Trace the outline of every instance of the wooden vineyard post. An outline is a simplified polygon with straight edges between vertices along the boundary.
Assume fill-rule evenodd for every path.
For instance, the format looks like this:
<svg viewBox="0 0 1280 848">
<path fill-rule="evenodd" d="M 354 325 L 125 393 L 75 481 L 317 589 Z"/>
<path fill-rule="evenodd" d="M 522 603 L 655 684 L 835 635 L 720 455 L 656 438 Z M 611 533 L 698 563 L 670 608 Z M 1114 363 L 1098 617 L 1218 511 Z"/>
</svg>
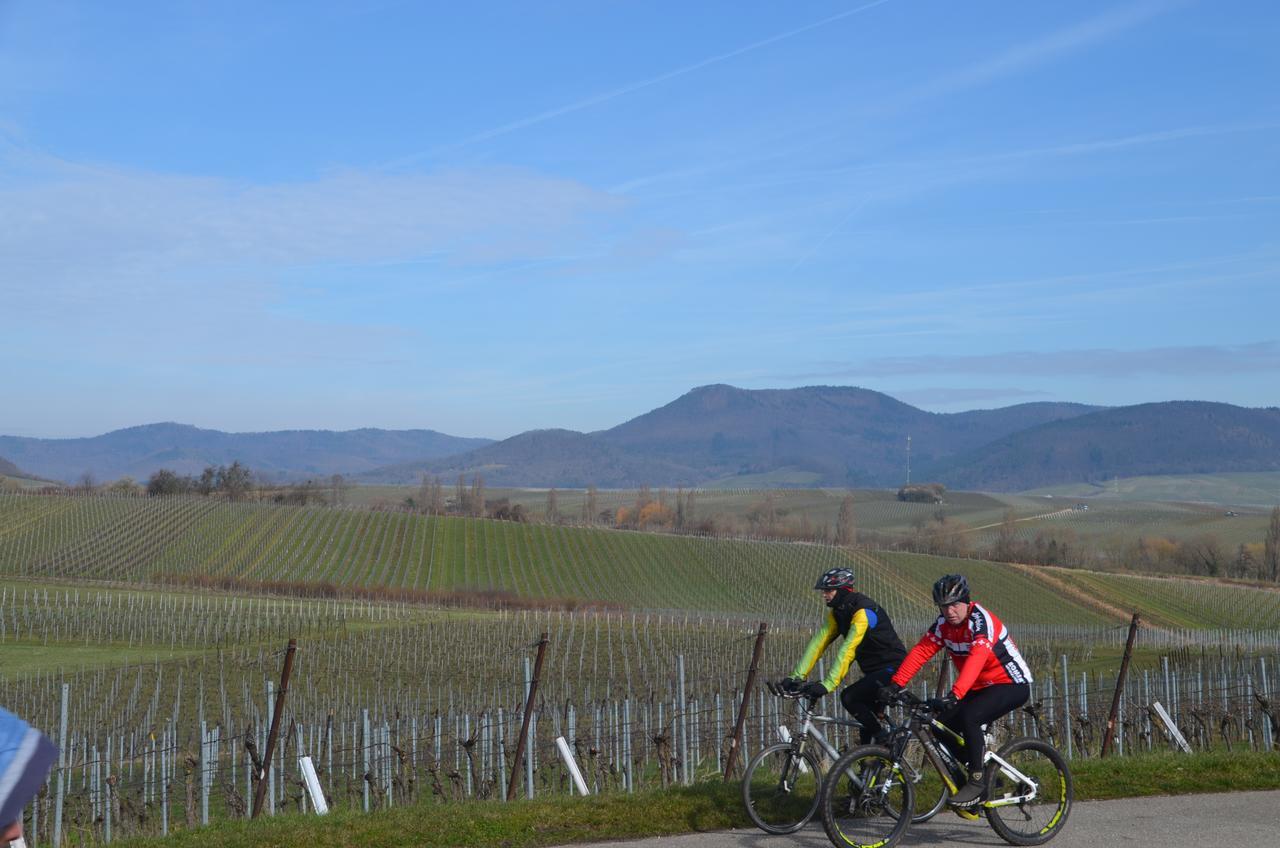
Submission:
<svg viewBox="0 0 1280 848">
<path fill-rule="evenodd" d="M 947 683 L 949 670 L 952 664 L 946 651 L 941 651 L 939 654 L 941 658 L 939 665 L 937 682 L 934 692 L 936 697 L 941 699 L 944 695 L 944 687 Z"/>
<path fill-rule="evenodd" d="M 519 780 L 520 770 L 519 765 L 526 746 L 530 743 L 527 738 L 531 722 L 531 714 L 537 691 L 546 648 L 549 642 L 547 632 L 542 632 L 538 644 L 538 650 L 530 683 L 523 715 L 521 729 L 517 744 L 512 770 L 507 790 L 506 799 L 510 801 L 514 800 L 516 788 Z"/>
<path fill-rule="evenodd" d="M 297 638 L 291 638 L 288 643 L 282 674 L 280 687 L 276 695 L 276 702 L 269 731 L 266 750 L 263 759 L 263 768 L 255 792 L 251 818 L 257 818 L 261 811 L 268 787 L 267 772 L 271 767 L 276 744 L 294 658 L 297 647 Z"/>
<path fill-rule="evenodd" d="M 1140 620 L 1139 614 L 1135 612 L 1132 617 L 1125 649 L 1119 671 L 1101 750 L 1100 757 L 1105 758 L 1108 754 L 1112 745 L 1123 690 Z"/>
<path fill-rule="evenodd" d="M 748 708 L 768 628 L 767 622 L 761 622 L 759 628 L 747 677 L 744 687 L 733 734 L 725 764 L 724 775 L 725 783 L 730 780 L 741 741 Z"/>
</svg>

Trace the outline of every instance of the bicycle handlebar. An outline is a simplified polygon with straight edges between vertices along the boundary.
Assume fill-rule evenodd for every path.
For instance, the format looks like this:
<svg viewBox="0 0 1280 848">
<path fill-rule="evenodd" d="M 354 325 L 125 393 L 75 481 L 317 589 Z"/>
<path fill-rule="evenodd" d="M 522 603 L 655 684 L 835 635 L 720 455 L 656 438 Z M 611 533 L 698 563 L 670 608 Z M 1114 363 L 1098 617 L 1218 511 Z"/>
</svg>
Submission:
<svg viewBox="0 0 1280 848">
<path fill-rule="evenodd" d="M 785 699 L 807 701 L 810 707 L 820 699 L 807 696 L 797 691 L 788 691 L 781 688 L 775 681 L 767 680 L 765 685 L 770 693 L 777 697 Z"/>
<path fill-rule="evenodd" d="M 936 711 L 934 706 L 929 699 L 923 699 L 906 689 L 901 689 L 888 703 L 892 705 L 899 705 L 907 707 L 911 712 L 926 716 L 930 715 Z"/>
</svg>

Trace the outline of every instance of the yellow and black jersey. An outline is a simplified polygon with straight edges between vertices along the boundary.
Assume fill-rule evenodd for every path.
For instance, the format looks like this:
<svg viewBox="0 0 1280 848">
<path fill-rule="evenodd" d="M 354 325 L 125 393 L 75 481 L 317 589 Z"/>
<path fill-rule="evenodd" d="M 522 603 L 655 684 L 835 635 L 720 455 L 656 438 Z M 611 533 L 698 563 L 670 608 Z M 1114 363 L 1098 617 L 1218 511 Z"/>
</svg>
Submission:
<svg viewBox="0 0 1280 848">
<path fill-rule="evenodd" d="M 854 591 L 841 592 L 834 606 L 828 608 L 823 628 L 813 636 L 792 673 L 794 677 L 805 679 L 827 647 L 839 636 L 843 638 L 843 642 L 825 678 L 822 682 L 828 691 L 835 691 L 855 660 L 864 675 L 885 669 L 896 669 L 906 655 L 906 649 L 897 634 L 887 613 L 869 597 Z"/>
</svg>

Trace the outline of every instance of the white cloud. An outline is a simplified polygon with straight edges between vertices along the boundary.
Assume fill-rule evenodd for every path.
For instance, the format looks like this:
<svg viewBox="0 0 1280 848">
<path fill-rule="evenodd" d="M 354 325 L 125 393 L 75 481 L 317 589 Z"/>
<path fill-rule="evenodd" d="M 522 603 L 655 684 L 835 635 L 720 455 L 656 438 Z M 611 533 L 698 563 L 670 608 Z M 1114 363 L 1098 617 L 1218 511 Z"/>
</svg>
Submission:
<svg viewBox="0 0 1280 848">
<path fill-rule="evenodd" d="M 98 280 L 136 274 L 206 273 L 211 268 L 244 266 L 273 267 L 322 262 L 364 262 L 406 260 L 439 253 L 462 263 L 478 244 L 517 244 L 510 258 L 536 258 L 555 251 L 590 228 L 594 217 L 618 212 L 624 201 L 577 182 L 517 169 L 489 169 L 401 175 L 346 170 L 303 182 L 258 185 L 221 179 L 130 171 L 10 155 L 1 163 L 0 180 L 0 275 L 5 289 L 53 285 L 93 274 Z"/>
</svg>

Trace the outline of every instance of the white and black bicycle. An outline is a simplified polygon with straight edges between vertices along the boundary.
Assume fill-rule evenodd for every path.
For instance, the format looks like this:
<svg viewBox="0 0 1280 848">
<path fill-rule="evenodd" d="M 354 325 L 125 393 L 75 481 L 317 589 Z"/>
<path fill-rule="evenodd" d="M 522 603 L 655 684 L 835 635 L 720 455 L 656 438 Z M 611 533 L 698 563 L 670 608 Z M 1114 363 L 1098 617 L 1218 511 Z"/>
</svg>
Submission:
<svg viewBox="0 0 1280 848">
<path fill-rule="evenodd" d="M 742 797 L 747 814 L 759 829 L 771 834 L 788 834 L 800 830 L 817 813 L 824 774 L 823 763 L 840 760 L 840 753 L 827 739 L 817 725 L 833 725 L 861 729 L 861 724 L 853 719 L 823 715 L 815 712 L 816 702 L 798 693 L 786 692 L 770 681 L 767 686 L 772 695 L 797 702 L 798 721 L 793 731 L 782 725 L 778 730 L 782 741 L 763 749 L 752 758 L 746 769 L 742 783 Z M 925 757 L 920 744 L 904 745 L 903 773 L 916 783 L 913 801 L 916 805 L 912 820 L 917 823 L 926 821 L 942 810 L 948 796 L 947 789 L 933 771 L 925 766 Z M 888 726 L 891 737 L 900 728 L 890 722 Z"/>
<path fill-rule="evenodd" d="M 820 802 L 823 824 L 830 841 L 838 848 L 893 848 L 916 818 L 902 811 L 916 809 L 917 766 L 909 761 L 908 753 L 914 741 L 927 759 L 926 770 L 934 773 L 945 784 L 948 795 L 963 782 L 963 769 L 938 741 L 937 734 L 945 733 L 962 742 L 950 729 L 938 722 L 930 705 L 908 692 L 899 693 L 897 702 L 907 707 L 907 723 L 893 729 L 887 744 L 860 746 L 849 751 L 833 764 L 823 783 Z M 984 800 L 974 808 L 956 810 L 962 817 L 976 819 L 984 815 L 997 834 L 1012 845 L 1040 845 L 1058 834 L 1068 818 L 1073 798 L 1073 781 L 1066 761 L 1054 747 L 1037 738 L 1014 738 L 993 752 L 989 747 L 984 754 Z"/>
</svg>

